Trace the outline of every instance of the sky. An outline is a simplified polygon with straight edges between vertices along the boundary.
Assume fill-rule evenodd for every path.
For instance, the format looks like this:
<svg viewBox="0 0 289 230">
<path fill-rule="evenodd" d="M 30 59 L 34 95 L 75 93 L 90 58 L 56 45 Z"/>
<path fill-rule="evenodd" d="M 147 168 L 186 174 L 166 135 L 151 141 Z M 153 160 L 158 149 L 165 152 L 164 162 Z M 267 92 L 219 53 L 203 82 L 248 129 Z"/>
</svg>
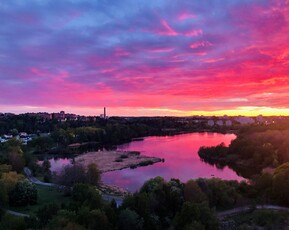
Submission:
<svg viewBox="0 0 289 230">
<path fill-rule="evenodd" d="M 88 115 L 99 115 L 105 105 L 108 115 L 131 116 L 152 116 L 225 115 L 289 115 L 289 0 L 283 0 L 105 0 L 0 0 L 0 112 L 12 112 L 17 113 L 47 111 L 52 112 L 63 110 L 73 113 Z"/>
</svg>

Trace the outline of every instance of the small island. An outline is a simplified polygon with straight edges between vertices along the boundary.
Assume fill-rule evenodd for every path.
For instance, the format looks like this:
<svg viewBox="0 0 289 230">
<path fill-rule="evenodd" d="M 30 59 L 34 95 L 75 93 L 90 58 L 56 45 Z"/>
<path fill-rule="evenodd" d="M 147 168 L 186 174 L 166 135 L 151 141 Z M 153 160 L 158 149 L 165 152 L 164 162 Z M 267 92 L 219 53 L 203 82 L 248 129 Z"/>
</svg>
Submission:
<svg viewBox="0 0 289 230">
<path fill-rule="evenodd" d="M 75 163 L 79 163 L 85 166 L 86 168 L 89 164 L 93 163 L 97 164 L 100 171 L 102 173 L 110 171 L 120 170 L 126 168 L 135 168 L 137 167 L 150 165 L 162 161 L 162 160 L 163 159 L 154 157 L 141 155 L 140 154 L 139 152 L 133 151 L 128 152 L 126 151 L 98 151 L 94 152 L 89 152 L 85 154 L 80 155 L 75 158 Z"/>
</svg>

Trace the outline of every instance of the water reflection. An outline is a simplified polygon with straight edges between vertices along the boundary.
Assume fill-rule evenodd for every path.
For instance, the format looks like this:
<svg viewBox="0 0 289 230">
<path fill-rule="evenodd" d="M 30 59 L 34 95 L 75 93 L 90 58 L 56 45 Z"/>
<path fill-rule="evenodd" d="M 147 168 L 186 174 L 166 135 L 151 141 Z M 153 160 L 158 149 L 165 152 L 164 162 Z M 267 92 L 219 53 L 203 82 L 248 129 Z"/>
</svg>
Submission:
<svg viewBox="0 0 289 230">
<path fill-rule="evenodd" d="M 144 155 L 160 157 L 165 159 L 165 163 L 158 163 L 151 166 L 133 169 L 126 169 L 119 171 L 110 172 L 103 174 L 102 179 L 105 183 L 112 184 L 127 188 L 130 191 L 136 191 L 147 180 L 153 177 L 161 176 L 168 180 L 171 178 L 177 178 L 182 181 L 186 181 L 192 178 L 206 177 L 205 178 L 217 177 L 230 180 L 242 180 L 243 178 L 238 176 L 235 172 L 227 167 L 220 169 L 201 161 L 197 153 L 200 146 L 213 146 L 224 142 L 227 146 L 236 136 L 232 134 L 204 133 L 191 133 L 181 135 L 161 137 L 148 137 L 141 141 L 132 142 L 118 147 L 119 150 L 132 151 L 139 151 Z"/>
<path fill-rule="evenodd" d="M 50 159 L 49 160 L 49 161 L 51 165 L 50 171 L 51 170 L 53 172 L 59 173 L 65 166 L 73 164 L 72 163 L 72 159 L 70 158 L 52 158 Z M 42 165 L 43 161 L 39 160 L 37 163 L 40 165 Z"/>
</svg>

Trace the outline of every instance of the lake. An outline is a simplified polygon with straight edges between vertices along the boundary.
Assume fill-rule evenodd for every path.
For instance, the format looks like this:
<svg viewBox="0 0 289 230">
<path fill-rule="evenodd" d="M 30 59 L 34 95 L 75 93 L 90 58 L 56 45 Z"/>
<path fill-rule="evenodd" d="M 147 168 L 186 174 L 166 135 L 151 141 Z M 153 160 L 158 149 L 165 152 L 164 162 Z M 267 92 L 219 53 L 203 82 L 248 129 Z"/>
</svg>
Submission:
<svg viewBox="0 0 289 230">
<path fill-rule="evenodd" d="M 159 157 L 165 159 L 164 163 L 160 162 L 150 166 L 144 167 L 139 167 L 135 169 L 124 169 L 119 171 L 107 172 L 102 175 L 102 181 L 107 184 L 111 184 L 119 186 L 133 192 L 139 189 L 145 181 L 156 176 L 160 176 L 168 180 L 172 178 L 178 178 L 183 182 L 200 177 L 207 178 L 217 177 L 227 180 L 237 180 L 239 181 L 244 179 L 236 174 L 236 172 L 227 167 L 219 169 L 202 161 L 201 160 L 198 155 L 198 151 L 201 146 L 214 146 L 224 142 L 226 146 L 237 137 L 233 134 L 205 133 L 191 133 L 187 134 L 184 134 L 172 136 L 159 136 L 147 137 L 142 141 L 135 141 L 122 145 L 118 146 L 118 150 L 131 151 L 140 151 L 143 155 Z"/>
<path fill-rule="evenodd" d="M 146 137 L 141 141 L 133 141 L 127 144 L 118 146 L 118 150 L 129 151 L 139 151 L 142 155 L 153 156 L 166 159 L 165 161 L 144 167 L 140 167 L 133 169 L 126 169 L 109 172 L 102 174 L 102 181 L 107 184 L 110 184 L 125 188 L 129 191 L 133 192 L 139 189 L 145 181 L 156 176 L 160 176 L 168 180 L 172 178 L 178 178 L 183 182 L 200 177 L 205 178 L 209 178 L 216 177 L 227 180 L 237 180 L 239 181 L 244 179 L 236 174 L 236 172 L 227 167 L 219 169 L 215 166 L 209 165 L 201 160 L 198 155 L 198 151 L 201 146 L 214 146 L 223 142 L 228 146 L 232 140 L 237 137 L 233 134 L 205 133 L 189 133 L 172 136 L 158 136 Z M 61 158 L 57 159 L 51 159 L 51 171 L 60 171 L 63 167 L 63 166 L 71 164 L 71 160 L 67 158 Z"/>
</svg>

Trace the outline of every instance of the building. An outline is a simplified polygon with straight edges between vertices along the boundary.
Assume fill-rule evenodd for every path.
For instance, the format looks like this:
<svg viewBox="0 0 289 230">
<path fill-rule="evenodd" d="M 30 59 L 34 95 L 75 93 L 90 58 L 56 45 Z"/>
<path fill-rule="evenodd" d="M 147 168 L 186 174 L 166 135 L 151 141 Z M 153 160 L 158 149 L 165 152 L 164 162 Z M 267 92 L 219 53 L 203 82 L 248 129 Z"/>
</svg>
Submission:
<svg viewBox="0 0 289 230">
<path fill-rule="evenodd" d="M 100 118 L 105 119 L 107 119 L 108 118 L 106 112 L 106 107 L 104 107 L 104 109 L 103 114 L 100 114 Z"/>
</svg>

